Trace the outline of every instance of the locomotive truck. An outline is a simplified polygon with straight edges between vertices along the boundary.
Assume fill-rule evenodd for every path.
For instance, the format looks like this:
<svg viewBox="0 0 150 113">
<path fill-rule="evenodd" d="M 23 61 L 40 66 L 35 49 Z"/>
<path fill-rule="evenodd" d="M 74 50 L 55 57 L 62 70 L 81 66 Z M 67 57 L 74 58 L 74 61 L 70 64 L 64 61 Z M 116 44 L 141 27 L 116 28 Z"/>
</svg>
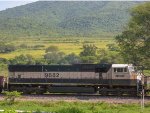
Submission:
<svg viewBox="0 0 150 113">
<path fill-rule="evenodd" d="M 37 94 L 41 94 L 49 92 L 50 93 L 98 93 L 101 95 L 136 95 L 140 93 L 143 87 L 145 90 L 145 92 L 148 92 L 148 86 L 147 86 L 149 79 L 140 73 L 136 72 L 133 65 L 129 64 L 74 64 L 72 65 L 9 65 L 8 68 L 9 73 L 7 79 L 2 76 L 0 78 L 0 91 L 4 90 L 11 91 L 17 91 L 22 92 L 26 94 L 36 93 Z"/>
</svg>

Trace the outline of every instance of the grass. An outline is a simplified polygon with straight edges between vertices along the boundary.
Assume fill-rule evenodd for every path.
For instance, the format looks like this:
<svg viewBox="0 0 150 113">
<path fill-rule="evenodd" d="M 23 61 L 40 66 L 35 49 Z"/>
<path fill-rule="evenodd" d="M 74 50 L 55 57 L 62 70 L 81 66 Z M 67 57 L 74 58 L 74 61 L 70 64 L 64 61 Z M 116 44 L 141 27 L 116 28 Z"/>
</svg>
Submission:
<svg viewBox="0 0 150 113">
<path fill-rule="evenodd" d="M 58 101 L 50 101 L 52 102 L 44 101 L 22 101 L 24 102 L 17 101 L 15 104 L 11 105 L 7 105 L 2 101 L 0 101 L 0 109 L 4 109 L 17 110 L 34 111 L 44 111 L 48 112 L 63 113 L 149 113 L 150 109 L 150 104 L 147 103 L 145 106 L 145 110 L 144 108 L 143 112 L 141 111 L 140 104 L 120 104 L 100 102 L 95 103 L 89 102 L 84 102 L 78 101 L 74 102 Z"/>
<path fill-rule="evenodd" d="M 144 70 L 144 73 L 146 76 L 150 76 L 150 70 Z"/>
<path fill-rule="evenodd" d="M 51 38 L 45 37 L 47 38 L 43 38 L 27 37 L 22 37 L 24 38 L 15 39 L 11 41 L 7 41 L 4 43 L 8 44 L 12 44 L 18 47 L 22 44 L 26 44 L 29 48 L 23 49 L 20 48 L 13 52 L 9 53 L 0 53 L 0 57 L 2 58 L 11 59 L 22 54 L 29 54 L 36 58 L 42 58 L 45 53 L 45 49 L 50 46 L 53 45 L 58 47 L 60 51 L 65 53 L 66 54 L 72 53 L 79 54 L 82 50 L 83 43 L 84 44 L 94 44 L 99 48 L 106 48 L 106 45 L 111 43 L 115 43 L 113 38 L 98 38 L 80 37 L 76 37 L 70 38 L 72 37 L 62 38 Z M 38 46 L 36 45 L 40 45 L 44 46 L 36 49 L 31 47 Z"/>
</svg>

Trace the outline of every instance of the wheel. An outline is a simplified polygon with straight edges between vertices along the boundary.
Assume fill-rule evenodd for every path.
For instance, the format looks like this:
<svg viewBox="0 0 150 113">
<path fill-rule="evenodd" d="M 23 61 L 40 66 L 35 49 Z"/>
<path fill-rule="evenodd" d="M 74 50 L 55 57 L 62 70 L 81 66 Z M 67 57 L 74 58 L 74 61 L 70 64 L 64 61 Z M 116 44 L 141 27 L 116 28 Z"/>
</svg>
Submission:
<svg viewBox="0 0 150 113">
<path fill-rule="evenodd" d="M 108 89 L 107 88 L 104 88 L 100 89 L 100 93 L 103 97 L 104 96 L 108 95 Z"/>
<path fill-rule="evenodd" d="M 131 91 L 129 95 L 133 96 L 137 96 L 138 95 L 136 91 Z"/>
<path fill-rule="evenodd" d="M 43 88 L 37 88 L 35 92 L 36 94 L 40 95 L 46 92 L 45 91 Z"/>
<path fill-rule="evenodd" d="M 117 96 L 122 96 L 123 94 L 122 90 L 119 88 L 116 90 Z"/>
</svg>

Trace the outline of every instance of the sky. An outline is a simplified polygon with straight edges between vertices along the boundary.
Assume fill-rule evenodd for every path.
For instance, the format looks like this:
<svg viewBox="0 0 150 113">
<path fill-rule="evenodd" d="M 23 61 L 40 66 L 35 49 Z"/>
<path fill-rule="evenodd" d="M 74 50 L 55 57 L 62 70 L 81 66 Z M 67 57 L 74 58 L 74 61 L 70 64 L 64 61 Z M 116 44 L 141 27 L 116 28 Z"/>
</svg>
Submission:
<svg viewBox="0 0 150 113">
<path fill-rule="evenodd" d="M 0 0 L 0 11 L 7 9 L 7 8 L 12 8 L 17 6 L 20 6 L 20 5 L 25 5 L 25 4 L 31 3 L 36 1 L 39 1 L 39 0 Z M 132 1 L 132 0 L 124 0 L 124 1 Z M 144 0 L 136 0 L 136 1 L 144 1 Z M 114 0 L 114 1 L 121 1 L 121 0 Z M 57 0 L 57 1 L 63 1 L 63 0 Z M 70 1 L 75 1 L 75 0 L 70 0 Z M 100 0 L 100 1 L 105 1 L 105 0 Z M 106 0 L 106 1 L 111 1 L 111 0 Z M 55 1 L 55 0 L 51 0 L 51 1 Z M 80 0 L 76 0 L 76 1 L 80 1 Z M 146 0 L 146 1 L 150 1 L 150 0 Z M 47 1 L 50 1 L 50 0 L 47 0 Z M 84 0 L 81 0 L 84 1 Z M 89 1 L 89 0 L 86 0 Z M 93 1 L 93 0 L 90 1 Z M 67 0 L 66 0 L 67 1 Z M 94 1 L 95 1 L 95 0 Z M 134 0 L 133 1 L 134 1 Z"/>
<path fill-rule="evenodd" d="M 11 1 L 5 0 L 0 0 L 0 11 L 4 10 L 8 8 L 12 8 L 18 6 L 27 4 L 33 2 L 38 1 L 36 0 L 31 0 L 33 1 L 29 0 L 21 1 L 17 0 L 19 1 L 9 0 Z"/>
</svg>

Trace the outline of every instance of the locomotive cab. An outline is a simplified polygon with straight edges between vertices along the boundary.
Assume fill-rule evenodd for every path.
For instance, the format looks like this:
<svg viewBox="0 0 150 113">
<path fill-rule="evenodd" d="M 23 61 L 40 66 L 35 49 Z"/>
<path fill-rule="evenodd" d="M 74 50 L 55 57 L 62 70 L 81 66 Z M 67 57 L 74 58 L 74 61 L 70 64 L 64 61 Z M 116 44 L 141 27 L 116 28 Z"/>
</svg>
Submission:
<svg viewBox="0 0 150 113">
<path fill-rule="evenodd" d="M 131 64 L 113 64 L 112 67 L 112 82 L 113 86 L 118 87 L 116 88 L 120 88 L 120 87 L 125 90 L 130 93 L 131 92 L 135 94 L 137 91 L 138 93 L 140 89 L 141 91 L 141 87 L 142 87 L 144 83 L 143 80 L 143 76 L 135 71 L 134 66 Z"/>
<path fill-rule="evenodd" d="M 138 75 L 135 70 L 133 65 L 131 64 L 113 64 L 112 67 L 112 78 L 115 79 L 121 79 L 128 80 L 126 79 L 133 80 L 137 80 L 137 78 Z M 141 78 L 138 79 L 139 81 L 140 79 Z"/>
<path fill-rule="evenodd" d="M 125 84 L 129 85 L 128 81 L 129 82 L 130 80 L 130 86 L 132 84 L 131 80 L 136 80 L 137 76 L 136 78 L 136 74 L 133 66 L 128 64 L 113 64 L 112 67 L 112 79 L 123 81 L 125 81 L 124 84 L 125 82 L 124 86 Z"/>
</svg>

